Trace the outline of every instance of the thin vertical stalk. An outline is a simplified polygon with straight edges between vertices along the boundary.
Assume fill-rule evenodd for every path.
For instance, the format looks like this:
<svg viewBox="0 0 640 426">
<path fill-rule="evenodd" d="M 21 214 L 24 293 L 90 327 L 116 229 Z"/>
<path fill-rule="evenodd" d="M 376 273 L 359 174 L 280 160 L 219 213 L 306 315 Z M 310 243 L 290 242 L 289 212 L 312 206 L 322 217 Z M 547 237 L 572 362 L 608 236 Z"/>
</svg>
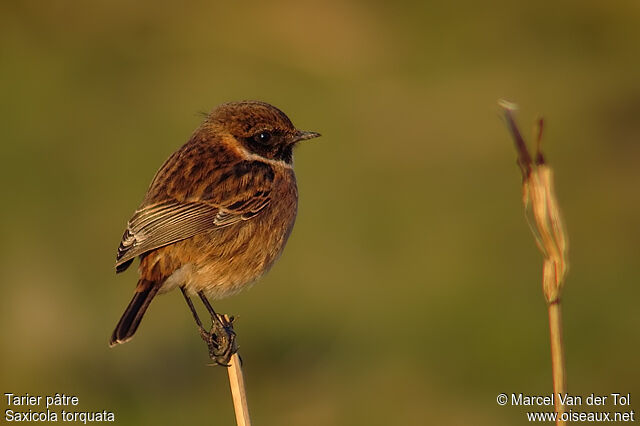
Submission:
<svg viewBox="0 0 640 426">
<path fill-rule="evenodd" d="M 535 161 L 531 156 L 514 118 L 514 111 L 518 108 L 515 104 L 505 101 L 499 101 L 499 105 L 503 108 L 505 120 L 514 141 L 518 157 L 518 162 L 522 175 L 523 202 L 526 217 L 539 249 L 543 255 L 543 272 L 542 287 L 548 309 L 553 383 L 556 418 L 556 425 L 565 425 L 566 421 L 562 419 L 565 409 L 559 396 L 567 393 L 560 297 L 568 267 L 568 240 L 554 186 L 552 169 L 546 162 L 541 150 L 543 120 L 539 119 L 537 123 Z"/>
<path fill-rule="evenodd" d="M 550 332 L 551 354 L 554 394 L 555 408 L 557 415 L 556 425 L 564 425 L 567 423 L 561 419 L 562 415 L 565 411 L 565 407 L 561 402 L 559 395 L 563 395 L 567 393 L 566 384 L 566 376 L 563 339 L 562 330 L 562 320 L 560 300 L 558 298 L 555 302 L 548 304 L 549 326 Z"/>
<path fill-rule="evenodd" d="M 227 369 L 232 396 L 237 426 L 251 426 L 244 379 L 242 368 L 242 362 L 236 350 L 231 357 Z M 224 321 L 228 324 L 232 324 L 229 315 L 223 315 Z"/>
</svg>

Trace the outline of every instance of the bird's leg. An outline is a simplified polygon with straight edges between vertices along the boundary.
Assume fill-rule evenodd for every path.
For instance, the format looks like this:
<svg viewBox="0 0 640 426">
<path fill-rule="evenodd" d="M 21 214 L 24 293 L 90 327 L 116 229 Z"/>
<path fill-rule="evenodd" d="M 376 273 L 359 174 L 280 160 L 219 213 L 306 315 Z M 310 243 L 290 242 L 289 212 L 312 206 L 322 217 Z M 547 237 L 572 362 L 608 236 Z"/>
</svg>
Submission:
<svg viewBox="0 0 640 426">
<path fill-rule="evenodd" d="M 186 292 L 184 286 L 180 286 L 181 291 L 191 311 L 199 330 L 201 336 L 206 342 L 208 337 L 210 337 L 210 333 L 205 330 L 192 301 Z"/>
<path fill-rule="evenodd" d="M 233 320 L 232 316 L 228 321 L 226 317 L 216 313 L 208 300 L 202 291 L 199 291 L 198 294 L 211 316 L 212 322 L 211 332 L 206 333 L 206 337 L 202 336 L 209 347 L 209 352 L 211 359 L 215 361 L 218 365 L 228 366 L 230 358 L 237 350 L 235 339 L 236 336 L 232 326 Z"/>
</svg>

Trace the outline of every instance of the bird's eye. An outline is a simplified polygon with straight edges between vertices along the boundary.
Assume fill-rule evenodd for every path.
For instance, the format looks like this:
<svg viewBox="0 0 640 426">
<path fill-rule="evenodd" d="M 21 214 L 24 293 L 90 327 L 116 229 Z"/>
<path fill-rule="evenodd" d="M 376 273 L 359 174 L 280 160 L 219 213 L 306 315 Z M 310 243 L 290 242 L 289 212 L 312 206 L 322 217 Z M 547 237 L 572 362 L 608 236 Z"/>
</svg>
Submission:
<svg viewBox="0 0 640 426">
<path fill-rule="evenodd" d="M 271 138 L 271 133 L 264 131 L 266 132 L 261 132 L 257 134 L 254 136 L 254 140 L 259 143 L 264 144 L 268 143 Z"/>
</svg>

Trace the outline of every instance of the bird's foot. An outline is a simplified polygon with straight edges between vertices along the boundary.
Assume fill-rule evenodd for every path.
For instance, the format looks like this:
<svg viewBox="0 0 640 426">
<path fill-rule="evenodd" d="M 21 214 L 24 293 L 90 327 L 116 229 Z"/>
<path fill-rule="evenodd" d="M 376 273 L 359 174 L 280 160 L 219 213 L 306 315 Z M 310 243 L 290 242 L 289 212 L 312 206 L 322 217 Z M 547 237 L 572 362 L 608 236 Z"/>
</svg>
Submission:
<svg viewBox="0 0 640 426">
<path fill-rule="evenodd" d="M 216 317 L 211 319 L 213 323 L 211 329 L 208 333 L 204 328 L 200 328 L 200 333 L 202 338 L 208 346 L 210 358 L 218 365 L 228 367 L 231 356 L 237 352 L 236 339 L 236 335 L 233 329 L 233 325 L 234 317 L 229 317 L 229 319 L 224 315 L 215 314 Z"/>
</svg>

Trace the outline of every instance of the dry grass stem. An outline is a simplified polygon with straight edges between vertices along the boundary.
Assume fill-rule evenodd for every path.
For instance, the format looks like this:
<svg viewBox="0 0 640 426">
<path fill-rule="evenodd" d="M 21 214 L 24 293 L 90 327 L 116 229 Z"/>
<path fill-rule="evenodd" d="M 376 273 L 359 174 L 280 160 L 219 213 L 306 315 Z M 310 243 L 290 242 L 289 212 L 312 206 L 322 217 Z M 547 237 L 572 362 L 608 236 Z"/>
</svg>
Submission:
<svg viewBox="0 0 640 426">
<path fill-rule="evenodd" d="M 568 267 L 567 257 L 568 241 L 559 206 L 555 193 L 552 170 L 546 163 L 541 150 L 543 127 L 542 119 L 538 120 L 535 134 L 536 144 L 535 161 L 531 156 L 514 119 L 514 111 L 518 108 L 515 104 L 502 100 L 498 103 L 503 110 L 506 123 L 513 138 L 518 155 L 518 164 L 522 172 L 523 184 L 523 201 L 526 217 L 538 246 L 543 255 L 543 291 L 548 308 L 550 332 L 553 378 L 556 409 L 558 416 L 557 425 L 567 424 L 561 418 L 565 410 L 557 394 L 566 394 L 566 378 L 563 342 L 560 297 Z"/>
<path fill-rule="evenodd" d="M 241 360 L 236 350 L 231 357 L 227 369 L 232 396 L 234 407 L 237 426 L 250 426 L 251 424 L 247 400 Z M 232 322 L 229 316 L 225 314 L 223 315 L 224 321 L 232 326 Z"/>
</svg>

